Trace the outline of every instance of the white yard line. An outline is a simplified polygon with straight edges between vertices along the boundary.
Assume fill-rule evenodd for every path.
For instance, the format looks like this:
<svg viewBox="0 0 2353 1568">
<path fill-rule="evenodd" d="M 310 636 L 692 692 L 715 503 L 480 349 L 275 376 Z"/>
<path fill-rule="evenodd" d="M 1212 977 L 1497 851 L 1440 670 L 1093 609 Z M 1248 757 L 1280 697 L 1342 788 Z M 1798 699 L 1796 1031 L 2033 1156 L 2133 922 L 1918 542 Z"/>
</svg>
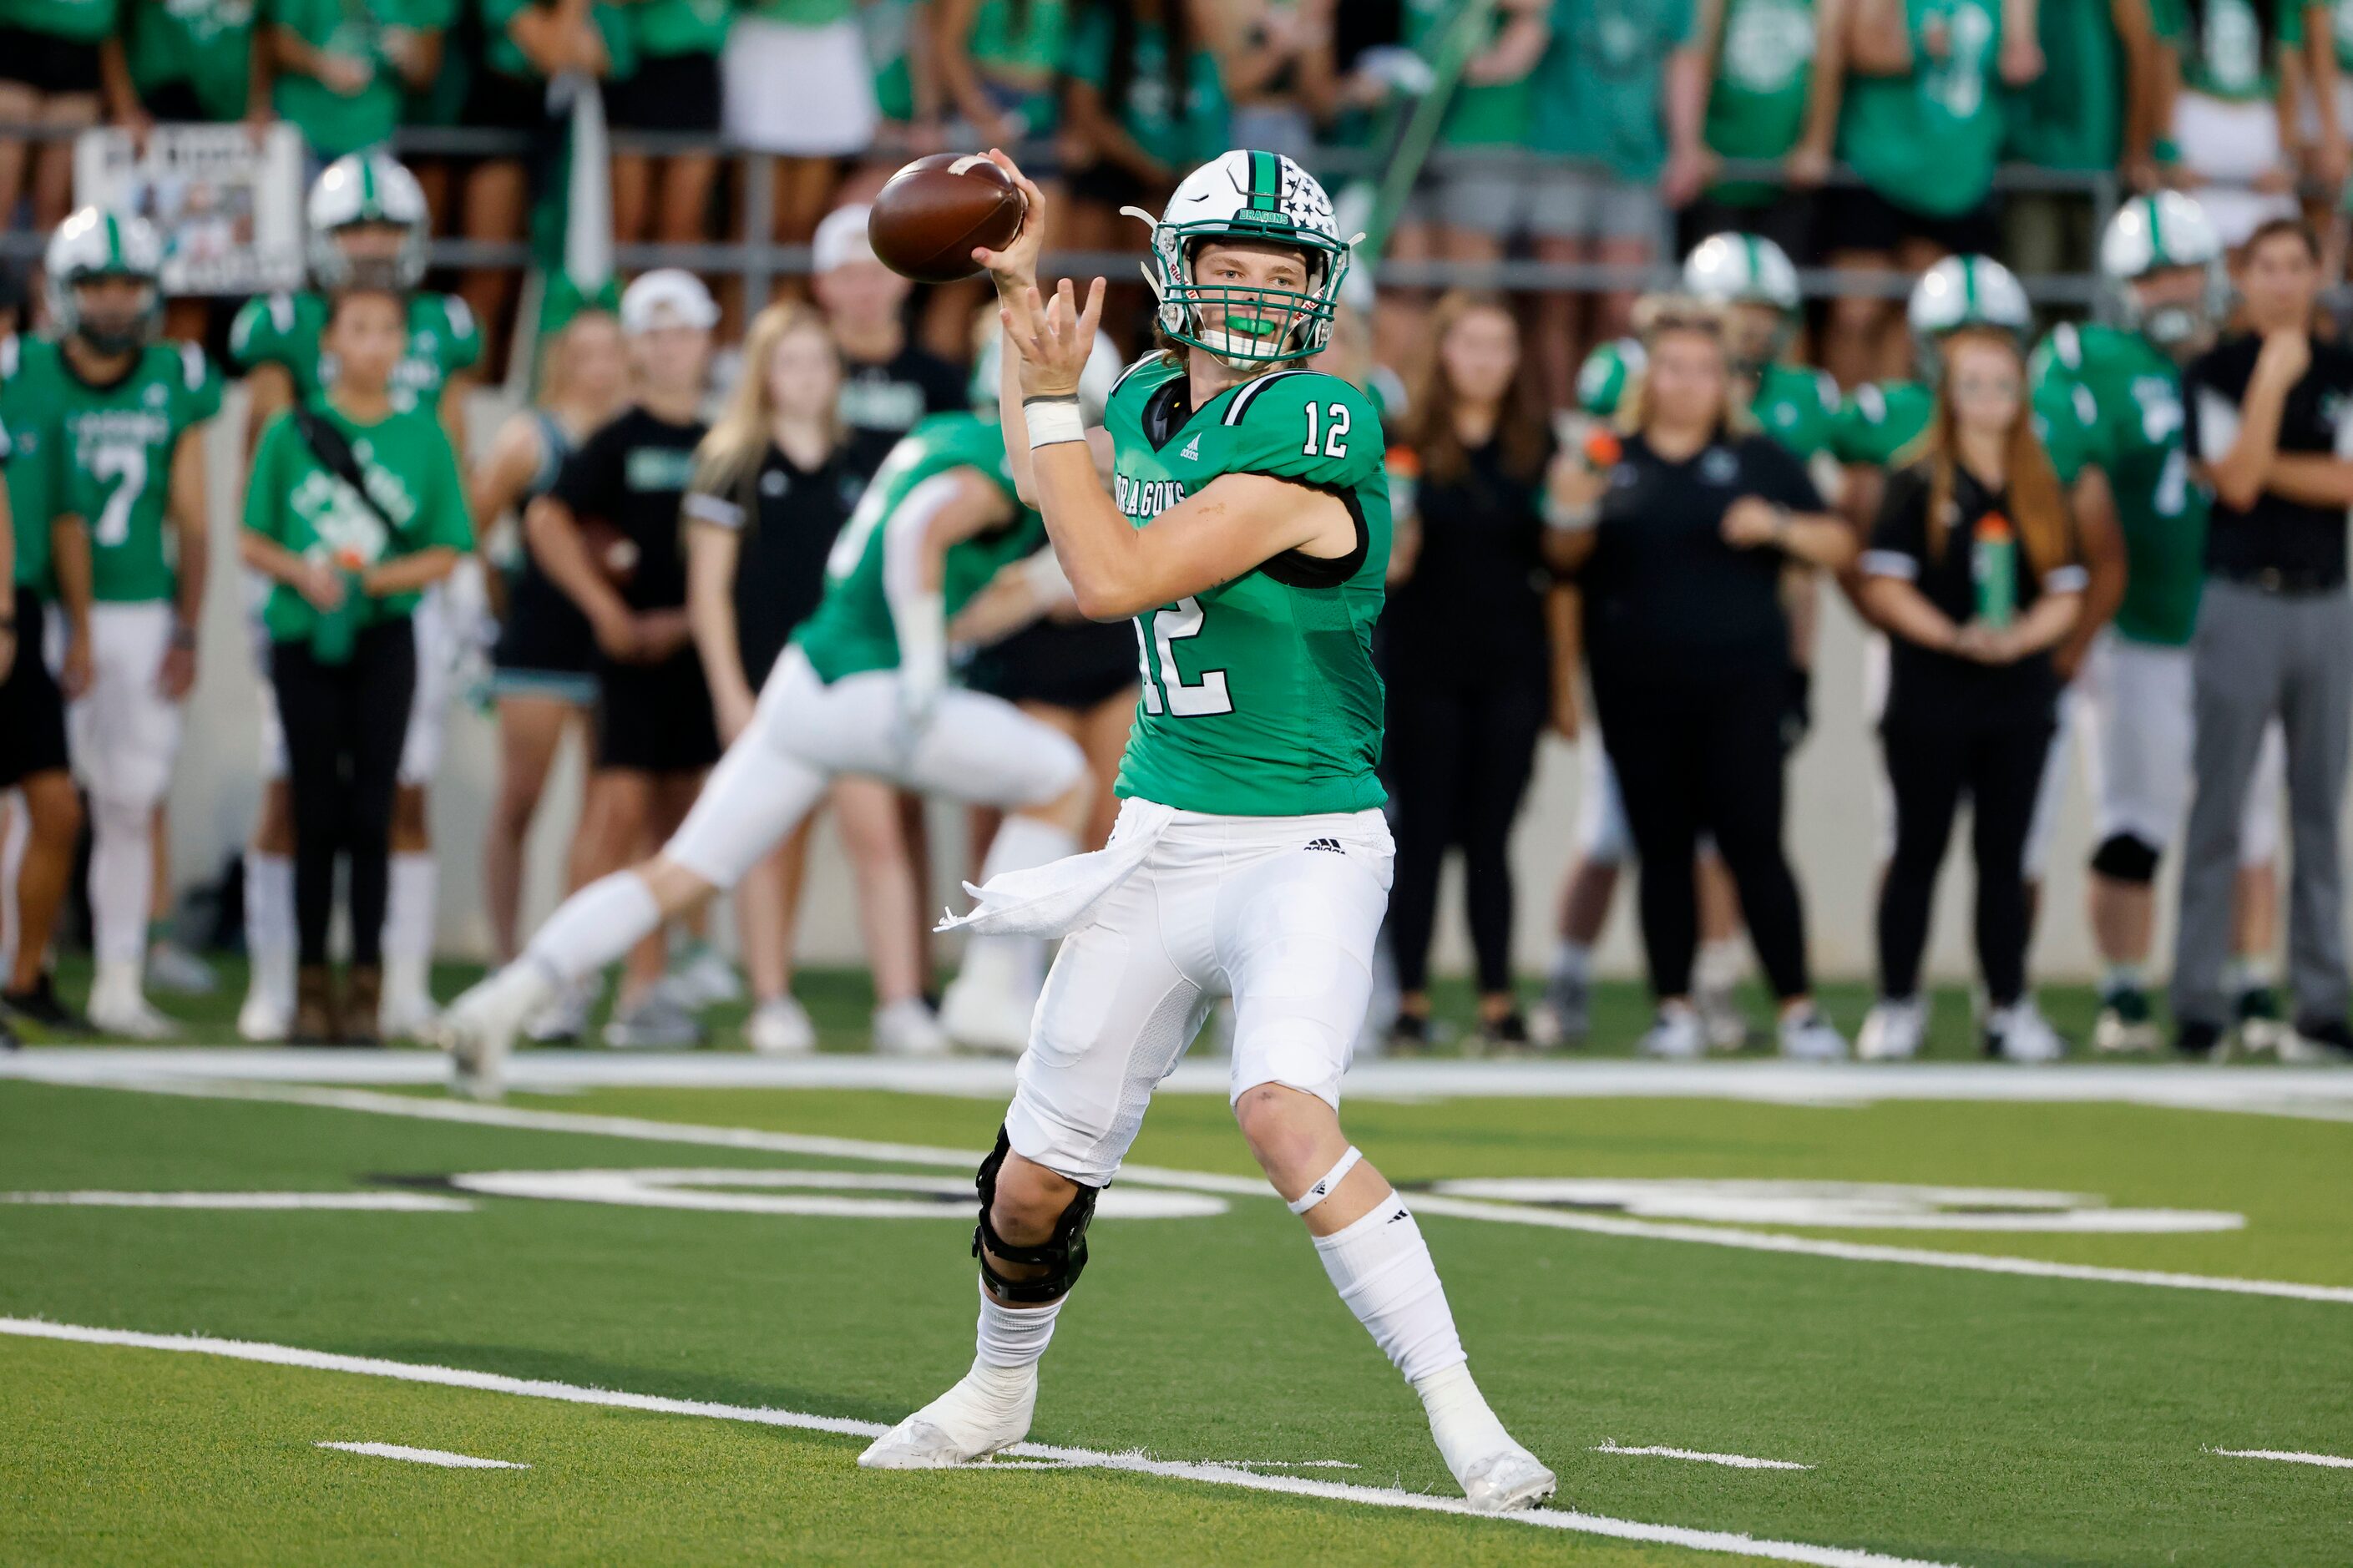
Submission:
<svg viewBox="0 0 2353 1568">
<path fill-rule="evenodd" d="M 187 1210 L 252 1211 L 314 1210 L 433 1213 L 470 1213 L 477 1206 L 468 1200 L 427 1194 L 380 1192 L 162 1192 L 61 1191 L 54 1192 L 0 1192 L 0 1205 L 120 1207 Z"/>
<path fill-rule="evenodd" d="M 2353 1458 L 2303 1452 L 2258 1449 L 2251 1450 L 2218 1449 L 2209 1450 L 2220 1456 L 2293 1463 L 2331 1468 L 2353 1469 Z"/>
<path fill-rule="evenodd" d="M 1136 1450 L 1125 1454 L 1024 1442 L 1006 1451 L 1016 1458 L 1377 1507 L 1491 1519 L 1497 1522 L 1752 1556 L 1821 1568 L 1949 1568 L 1946 1565 L 1862 1550 L 1757 1538 L 1739 1533 L 1651 1523 L 1555 1509 L 1503 1515 L 1477 1515 L 1458 1499 L 1290 1476 L 1271 1476 L 1229 1466 L 1154 1459 Z M 734 1421 L 854 1436 L 877 1436 L 888 1428 L 876 1422 L 615 1391 L 461 1369 L 333 1353 L 275 1344 L 77 1326 L 16 1318 L 0 1318 L 0 1334 L 90 1344 L 181 1352 L 621 1409 Z"/>
<path fill-rule="evenodd" d="M 2214 1292 L 2353 1306 L 2353 1288 L 2073 1264 L 2034 1258 L 1852 1242 L 1719 1226 L 1668 1223 L 1414 1192 L 1409 1201 L 1419 1213 L 1620 1237 L 1695 1244 L 1765 1252 L 2055 1279 Z M 148 1079 L 105 1086 L 137 1091 L 268 1101 L 439 1121 L 819 1157 L 970 1170 L 981 1157 L 978 1152 L 739 1128 L 485 1104 L 353 1089 L 277 1084 Z M 1130 1163 L 1123 1167 L 1122 1179 L 1140 1184 L 1243 1196 L 1272 1197 L 1262 1179 Z"/>
<path fill-rule="evenodd" d="M 1421 1100 L 1467 1097 L 1552 1098 L 1716 1098 L 1795 1105 L 1854 1106 L 1889 1100 L 1928 1100 L 2047 1103 L 2118 1101 L 2176 1109 L 2239 1111 L 2343 1121 L 2353 1118 L 2353 1071 L 2320 1066 L 2233 1069 L 2197 1064 L 2072 1063 L 2025 1070 L 1996 1063 L 1805 1064 L 1773 1059 L 1662 1063 L 1602 1058 L 1493 1061 L 1374 1059 L 1352 1067 L 1344 1086 L 1348 1099 Z M 625 1087 L 875 1089 L 980 1098 L 1009 1095 L 1016 1071 L 1012 1062 L 968 1058 L 918 1062 L 831 1053 L 786 1059 L 733 1053 L 643 1054 L 541 1049 L 517 1054 L 508 1068 L 512 1087 L 523 1092 Z M 375 1086 L 437 1085 L 447 1079 L 446 1058 L 419 1049 L 371 1052 L 224 1045 L 163 1047 L 36 1047 L 0 1057 L 0 1076 L 86 1084 L 161 1075 Z M 1203 1055 L 1182 1063 L 1156 1092 L 1225 1095 L 1229 1089 L 1227 1063 Z"/>
<path fill-rule="evenodd" d="M 1678 1447 L 1655 1446 L 1622 1447 L 1610 1441 L 1595 1447 L 1594 1452 L 1623 1456 L 1651 1457 L 1707 1463 L 1733 1468 L 1805 1471 L 1816 1468 L 1809 1464 L 1733 1454 L 1689 1450 Z"/>
<path fill-rule="evenodd" d="M 441 1450 L 370 1442 L 320 1441 L 314 1444 L 316 1447 L 417 1463 L 448 1468 L 524 1470 L 533 1468 L 528 1464 L 465 1455 Z"/>
</svg>

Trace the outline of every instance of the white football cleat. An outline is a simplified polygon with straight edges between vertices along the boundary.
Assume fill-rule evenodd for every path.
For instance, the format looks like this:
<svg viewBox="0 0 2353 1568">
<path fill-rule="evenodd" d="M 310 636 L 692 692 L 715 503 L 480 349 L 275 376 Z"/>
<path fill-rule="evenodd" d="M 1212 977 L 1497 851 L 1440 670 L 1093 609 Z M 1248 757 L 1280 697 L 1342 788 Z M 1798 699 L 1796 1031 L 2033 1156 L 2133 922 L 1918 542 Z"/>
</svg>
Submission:
<svg viewBox="0 0 2353 1568">
<path fill-rule="evenodd" d="M 744 1025 L 745 1042 L 753 1052 L 765 1055 L 805 1055 L 814 1051 L 818 1041 L 814 1026 L 804 1008 L 789 994 L 759 1005 Z"/>
<path fill-rule="evenodd" d="M 1471 1463 L 1458 1479 L 1470 1506 L 1477 1511 L 1494 1513 L 1523 1510 L 1539 1506 L 1553 1497 L 1557 1487 L 1556 1475 L 1530 1453 L 1515 1445 Z"/>
<path fill-rule="evenodd" d="M 873 1047 L 877 1055 L 934 1058 L 949 1054 L 952 1043 L 923 1000 L 912 996 L 874 1010 L 872 1021 Z"/>
<path fill-rule="evenodd" d="M 1033 1365 L 1011 1390 L 999 1387 L 978 1368 L 926 1406 L 904 1419 L 861 1453 L 857 1461 L 861 1468 L 893 1469 L 939 1468 L 975 1463 L 1025 1438 L 1032 1420 L 1039 1383 Z"/>
<path fill-rule="evenodd" d="M 1924 1042 L 1928 1018 L 1926 1001 L 1918 996 L 1902 999 L 1883 998 L 1871 1008 L 1856 1038 L 1856 1056 L 1865 1061 L 1907 1060 L 1916 1057 Z"/>
<path fill-rule="evenodd" d="M 962 973 L 944 992 L 937 1024 L 955 1045 L 981 1054 L 1018 1058 L 1027 1049 L 1035 1009 L 1034 999 L 1026 1003 L 978 973 Z"/>
<path fill-rule="evenodd" d="M 477 1100 L 496 1100 L 503 1093 L 503 1068 L 513 1039 L 527 1020 L 547 1005 L 556 990 L 552 981 L 533 962 L 517 961 L 470 988 L 445 1010 L 432 1031 L 432 1041 L 451 1054 L 453 1088 L 459 1093 Z"/>
<path fill-rule="evenodd" d="M 178 1037 L 182 1032 L 178 1023 L 155 1009 L 140 993 L 132 990 L 92 994 L 87 1012 L 90 1024 L 100 1034 L 146 1041 L 159 1041 Z"/>
<path fill-rule="evenodd" d="M 291 1021 L 289 1010 L 280 1001 L 263 988 L 249 991 L 238 1012 L 236 1027 L 240 1038 L 252 1043 L 283 1043 L 290 1033 Z"/>
<path fill-rule="evenodd" d="M 524 1025 L 524 1037 L 534 1044 L 580 1045 L 587 1031 L 589 1017 L 604 991 L 601 977 L 593 974 L 560 990 Z"/>
</svg>

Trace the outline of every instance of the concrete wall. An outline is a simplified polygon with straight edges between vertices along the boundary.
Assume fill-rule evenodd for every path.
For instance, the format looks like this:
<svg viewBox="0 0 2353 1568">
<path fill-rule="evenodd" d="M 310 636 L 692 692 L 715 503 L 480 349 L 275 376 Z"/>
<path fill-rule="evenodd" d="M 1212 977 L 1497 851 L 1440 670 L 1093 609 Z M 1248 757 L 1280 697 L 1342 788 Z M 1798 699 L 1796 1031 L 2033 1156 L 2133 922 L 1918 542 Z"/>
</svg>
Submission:
<svg viewBox="0 0 2353 1568">
<path fill-rule="evenodd" d="M 1814 697 L 1817 727 L 1797 763 L 1790 795 L 1794 862 L 1808 904 L 1814 959 L 1826 974 L 1865 975 L 1872 966 L 1872 914 L 1879 833 L 1876 753 L 1862 716 L 1862 630 L 1841 602 L 1826 608 Z M 174 878 L 182 882 L 212 874 L 249 827 L 257 798 L 257 674 L 247 630 L 234 531 L 242 484 L 242 400 L 234 394 L 212 437 L 215 584 L 202 642 L 203 668 L 172 799 Z M 433 792 L 433 826 L 444 866 L 439 895 L 441 942 L 450 955 L 477 955 L 488 949 L 475 855 L 495 784 L 495 731 L 486 715 L 469 705 L 453 713 L 443 773 Z M 1555 892 L 1573 850 L 1583 773 L 1574 749 L 1548 737 L 1514 840 L 1518 962 L 1539 970 L 1550 950 Z M 2088 976 L 2095 966 L 2082 915 L 2090 817 L 2080 763 L 2072 764 L 2034 957 L 2041 974 Z M 849 875 L 829 831 L 820 830 L 801 929 L 801 952 L 812 963 L 849 963 L 860 960 Z M 527 922 L 552 909 L 578 795 L 579 756 L 568 748 L 533 833 Z M 1941 893 L 1931 964 L 1947 976 L 1968 973 L 1968 870 L 1962 858 L 1963 833 Z M 958 812 L 934 808 L 934 906 L 954 900 L 964 862 Z M 1640 961 L 1629 885 L 1607 937 L 1607 967 L 1632 973 Z M 1438 963 L 1457 970 L 1468 964 L 1457 888 L 1450 872 Z M 487 440 L 499 411 L 487 398 L 476 408 L 477 440 Z"/>
</svg>

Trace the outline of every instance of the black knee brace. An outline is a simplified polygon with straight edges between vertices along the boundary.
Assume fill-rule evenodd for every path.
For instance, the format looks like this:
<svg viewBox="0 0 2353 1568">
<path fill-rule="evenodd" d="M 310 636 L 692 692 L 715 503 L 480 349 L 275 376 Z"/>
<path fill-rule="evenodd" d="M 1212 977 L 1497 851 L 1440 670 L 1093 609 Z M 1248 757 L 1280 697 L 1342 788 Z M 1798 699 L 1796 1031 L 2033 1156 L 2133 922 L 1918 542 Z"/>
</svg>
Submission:
<svg viewBox="0 0 2353 1568">
<path fill-rule="evenodd" d="M 2146 886 L 2154 880 L 2160 856 L 2159 848 L 2129 833 L 2118 833 L 2109 837 L 2098 846 L 2089 862 L 2091 869 L 2115 880 Z"/>
<path fill-rule="evenodd" d="M 996 1233 L 991 1219 L 997 1174 L 1010 1149 L 1008 1132 L 1000 1126 L 995 1148 L 978 1168 L 976 1183 L 980 1209 L 972 1248 L 986 1283 L 998 1299 L 1011 1303 L 1041 1304 L 1060 1299 L 1074 1284 L 1087 1262 L 1085 1235 L 1097 1202 L 1098 1189 L 1082 1186 L 1046 1242 L 1030 1247 L 1009 1243 Z M 1022 1279 L 1007 1278 L 995 1265 L 995 1261 L 1040 1267 L 1045 1272 Z"/>
</svg>

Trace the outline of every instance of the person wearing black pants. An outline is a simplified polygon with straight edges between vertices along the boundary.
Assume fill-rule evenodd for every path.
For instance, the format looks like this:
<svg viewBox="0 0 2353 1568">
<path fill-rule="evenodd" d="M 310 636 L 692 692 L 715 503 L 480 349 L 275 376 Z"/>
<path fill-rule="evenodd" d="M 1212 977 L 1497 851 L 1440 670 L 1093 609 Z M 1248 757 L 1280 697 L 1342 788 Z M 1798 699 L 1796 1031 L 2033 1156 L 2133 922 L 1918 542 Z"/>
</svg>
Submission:
<svg viewBox="0 0 2353 1568">
<path fill-rule="evenodd" d="M 1544 490 L 1555 451 L 1544 412 L 1523 370 L 1516 321 L 1500 299 L 1459 293 L 1441 299 L 1432 315 L 1432 363 L 1410 401 L 1414 425 L 1400 447 L 1419 473 L 1403 506 L 1384 626 L 1388 711 L 1387 774 L 1393 799 L 1397 855 L 1388 920 L 1400 994 L 1392 1040 L 1404 1047 L 1427 1043 L 1431 1012 L 1426 981 L 1441 868 L 1449 847 L 1461 847 L 1479 991 L 1480 1045 L 1523 1047 L 1529 1037 L 1511 985 L 1512 892 L 1507 842 L 1531 773 L 1537 739 L 1554 709 L 1553 655 L 1545 610 Z"/>
<path fill-rule="evenodd" d="M 1862 1030 L 1858 1049 L 1868 1059 L 1908 1058 L 1921 1047 L 1929 1013 L 1918 984 L 1937 877 L 1961 797 L 1970 800 L 1976 887 L 1975 938 L 1989 1003 L 1985 1048 L 2013 1061 L 2055 1060 L 2063 1048 L 2026 991 L 2025 960 L 2029 929 L 2023 854 L 2057 716 L 2059 683 L 2050 651 L 2073 626 L 2085 581 L 2060 480 L 2034 430 L 2018 344 L 2005 331 L 1968 328 L 1945 339 L 1927 458 L 1892 477 L 1863 562 L 1862 605 L 1891 636 L 1891 687 L 1880 730 L 1894 810 L 1895 838 L 1877 910 L 1882 995 Z"/>
<path fill-rule="evenodd" d="M 1606 747 L 1618 776 L 1640 862 L 1641 925 L 1659 1016 L 1640 1045 L 1645 1055 L 1691 1058 L 1705 1050 L 1704 1033 L 1690 995 L 1698 921 L 1691 865 L 1700 833 L 1710 832 L 1736 886 L 1758 958 L 1780 1004 L 1778 1042 L 1783 1056 L 1813 1060 L 1843 1057 L 1846 1043 L 1811 1002 L 1801 902 L 1783 849 L 1783 718 L 1792 681 L 1789 631 L 1779 591 L 1782 569 L 1791 561 L 1836 571 L 1854 554 L 1852 531 L 1828 512 L 1799 461 L 1752 426 L 1734 399 L 1720 312 L 1697 300 L 1652 299 L 1637 313 L 1646 368 L 1623 402 L 1624 437 L 1599 432 L 1555 490 L 1557 523 L 1576 532 L 1569 555 L 1580 593 L 1583 647 Z"/>
<path fill-rule="evenodd" d="M 300 959 L 292 1038 L 302 1043 L 375 1044 L 394 795 L 417 672 L 411 615 L 421 590 L 446 576 L 471 544 L 471 527 L 454 449 L 431 409 L 395 405 L 389 384 L 408 341 L 406 300 L 391 293 L 353 289 L 335 296 L 322 342 L 338 369 L 323 396 L 280 415 L 265 432 L 254 456 L 239 549 L 246 564 L 275 581 L 263 615 L 271 642 L 270 672 L 284 735 L 295 826 L 295 896 Z M 348 858 L 353 963 L 340 995 L 329 969 L 327 943 L 338 855 Z"/>
</svg>

